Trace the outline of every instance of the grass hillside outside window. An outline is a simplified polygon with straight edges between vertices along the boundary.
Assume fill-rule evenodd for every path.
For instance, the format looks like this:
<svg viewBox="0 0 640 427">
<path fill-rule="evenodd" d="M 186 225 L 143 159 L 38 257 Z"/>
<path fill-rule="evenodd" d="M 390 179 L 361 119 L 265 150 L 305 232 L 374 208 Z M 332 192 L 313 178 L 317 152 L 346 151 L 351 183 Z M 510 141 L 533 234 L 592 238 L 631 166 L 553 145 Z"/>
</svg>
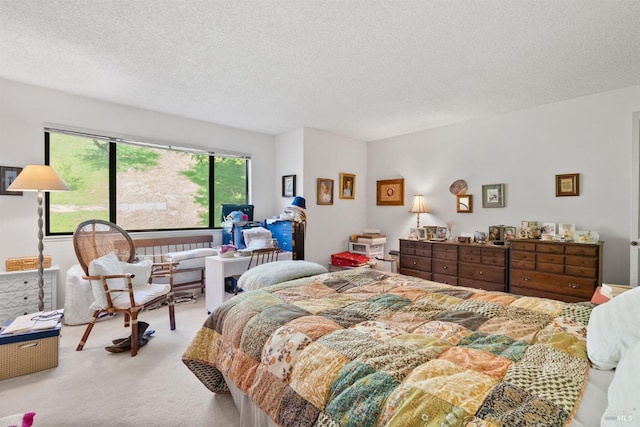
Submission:
<svg viewBox="0 0 640 427">
<path fill-rule="evenodd" d="M 49 193 L 47 234 L 61 234 L 72 233 L 78 223 L 88 219 L 96 218 L 113 221 L 129 231 L 190 229 L 220 227 L 221 203 L 247 204 L 247 175 L 248 159 L 213 156 L 176 150 L 117 143 L 104 139 L 48 132 L 48 145 L 49 162 L 70 187 L 71 191 L 63 193 Z M 213 185 L 213 203 L 209 202 Z"/>
</svg>

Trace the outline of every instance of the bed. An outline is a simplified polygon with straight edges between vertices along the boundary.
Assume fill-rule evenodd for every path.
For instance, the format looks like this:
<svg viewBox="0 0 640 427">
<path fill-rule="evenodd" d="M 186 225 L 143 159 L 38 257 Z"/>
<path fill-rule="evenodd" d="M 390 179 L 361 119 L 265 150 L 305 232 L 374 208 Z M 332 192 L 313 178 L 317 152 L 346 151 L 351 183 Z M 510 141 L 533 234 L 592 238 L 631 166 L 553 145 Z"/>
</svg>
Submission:
<svg viewBox="0 0 640 427">
<path fill-rule="evenodd" d="M 295 279 L 239 294 L 212 312 L 183 355 L 183 362 L 202 384 L 215 393 L 231 393 L 240 412 L 242 426 L 372 426 L 449 425 L 486 426 L 508 425 L 529 426 L 597 426 L 607 409 L 607 391 L 616 371 L 591 369 L 587 351 L 587 326 L 594 307 L 591 303 L 569 303 L 442 284 L 408 276 L 364 268 L 358 268 Z"/>
</svg>

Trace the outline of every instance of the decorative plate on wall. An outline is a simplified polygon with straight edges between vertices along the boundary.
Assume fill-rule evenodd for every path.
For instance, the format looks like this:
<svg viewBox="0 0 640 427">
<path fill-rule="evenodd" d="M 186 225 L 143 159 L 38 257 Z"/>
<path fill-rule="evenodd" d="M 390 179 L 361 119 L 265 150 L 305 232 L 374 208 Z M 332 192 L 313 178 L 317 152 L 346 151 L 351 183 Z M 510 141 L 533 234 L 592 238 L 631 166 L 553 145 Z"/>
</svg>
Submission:
<svg viewBox="0 0 640 427">
<path fill-rule="evenodd" d="M 468 187 L 466 181 L 462 180 L 463 179 L 459 179 L 452 183 L 449 189 L 450 192 L 455 195 L 461 195 L 465 193 Z"/>
</svg>

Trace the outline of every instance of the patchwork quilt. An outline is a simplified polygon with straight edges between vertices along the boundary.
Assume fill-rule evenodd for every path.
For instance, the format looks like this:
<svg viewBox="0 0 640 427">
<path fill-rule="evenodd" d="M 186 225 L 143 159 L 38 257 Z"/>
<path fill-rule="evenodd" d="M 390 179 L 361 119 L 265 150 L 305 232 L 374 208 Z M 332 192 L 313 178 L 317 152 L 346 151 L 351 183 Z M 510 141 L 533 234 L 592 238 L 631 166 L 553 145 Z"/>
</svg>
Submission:
<svg viewBox="0 0 640 427">
<path fill-rule="evenodd" d="M 226 302 L 211 314 L 184 354 L 183 363 L 213 392 L 229 392 L 225 381 L 230 381 L 281 426 L 500 426 L 568 426 L 579 403 L 589 370 L 586 349 L 586 327 L 592 307 L 591 303 L 569 303 L 442 284 L 408 276 L 362 268 L 297 279 L 241 294 Z"/>
</svg>

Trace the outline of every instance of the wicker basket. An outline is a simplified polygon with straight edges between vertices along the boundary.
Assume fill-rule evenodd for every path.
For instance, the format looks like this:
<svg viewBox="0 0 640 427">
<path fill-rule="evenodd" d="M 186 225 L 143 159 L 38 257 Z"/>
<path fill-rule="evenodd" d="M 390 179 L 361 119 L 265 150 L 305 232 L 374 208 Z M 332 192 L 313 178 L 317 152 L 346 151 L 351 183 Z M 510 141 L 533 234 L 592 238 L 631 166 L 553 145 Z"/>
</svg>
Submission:
<svg viewBox="0 0 640 427">
<path fill-rule="evenodd" d="M 14 271 L 23 270 L 38 269 L 38 257 L 36 256 L 34 257 L 22 257 L 8 258 L 5 263 L 6 271 Z M 43 267 L 47 268 L 51 267 L 51 256 L 44 256 L 43 263 Z"/>
</svg>

